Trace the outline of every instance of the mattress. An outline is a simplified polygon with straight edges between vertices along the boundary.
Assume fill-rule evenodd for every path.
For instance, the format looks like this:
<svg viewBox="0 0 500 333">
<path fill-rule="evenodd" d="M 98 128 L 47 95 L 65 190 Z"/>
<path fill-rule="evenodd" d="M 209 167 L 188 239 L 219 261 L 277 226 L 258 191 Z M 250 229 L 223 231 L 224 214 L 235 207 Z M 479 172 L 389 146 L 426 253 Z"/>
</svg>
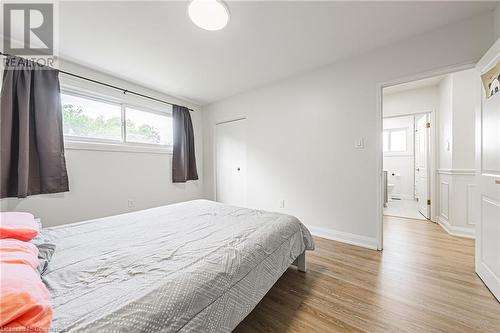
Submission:
<svg viewBox="0 0 500 333">
<path fill-rule="evenodd" d="M 229 332 L 249 313 L 296 258 L 306 250 L 315 248 L 310 233 L 297 218 L 287 215 L 230 206 L 205 200 L 196 200 L 146 210 L 45 229 L 45 237 L 57 245 L 56 251 L 43 278 L 51 293 L 54 312 L 52 331 L 65 332 Z"/>
</svg>

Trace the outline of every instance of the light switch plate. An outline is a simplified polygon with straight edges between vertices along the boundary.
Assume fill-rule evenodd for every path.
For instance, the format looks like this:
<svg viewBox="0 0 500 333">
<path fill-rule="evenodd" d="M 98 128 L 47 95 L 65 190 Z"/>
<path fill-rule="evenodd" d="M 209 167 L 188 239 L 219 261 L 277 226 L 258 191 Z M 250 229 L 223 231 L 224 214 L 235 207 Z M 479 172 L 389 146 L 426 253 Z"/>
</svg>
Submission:
<svg viewBox="0 0 500 333">
<path fill-rule="evenodd" d="M 355 144 L 355 148 L 358 149 L 364 149 L 364 138 L 358 138 L 360 139 L 356 140 Z"/>
</svg>

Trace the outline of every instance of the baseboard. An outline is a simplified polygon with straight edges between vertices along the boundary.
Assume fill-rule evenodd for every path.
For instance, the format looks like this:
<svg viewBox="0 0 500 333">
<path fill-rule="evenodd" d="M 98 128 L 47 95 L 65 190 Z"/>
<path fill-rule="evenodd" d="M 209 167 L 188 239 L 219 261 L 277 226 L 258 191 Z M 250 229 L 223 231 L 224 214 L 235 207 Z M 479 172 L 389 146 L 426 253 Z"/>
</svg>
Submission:
<svg viewBox="0 0 500 333">
<path fill-rule="evenodd" d="M 341 242 L 370 249 L 377 250 L 378 242 L 376 238 L 372 238 L 340 231 L 319 227 L 311 226 L 307 226 L 312 235 L 327 239 Z"/>
<path fill-rule="evenodd" d="M 444 218 L 440 216 L 438 219 L 438 223 L 445 231 L 451 235 L 465 238 L 474 239 L 475 239 L 475 230 L 470 228 L 461 227 L 453 226 L 449 223 L 449 221 Z"/>
</svg>

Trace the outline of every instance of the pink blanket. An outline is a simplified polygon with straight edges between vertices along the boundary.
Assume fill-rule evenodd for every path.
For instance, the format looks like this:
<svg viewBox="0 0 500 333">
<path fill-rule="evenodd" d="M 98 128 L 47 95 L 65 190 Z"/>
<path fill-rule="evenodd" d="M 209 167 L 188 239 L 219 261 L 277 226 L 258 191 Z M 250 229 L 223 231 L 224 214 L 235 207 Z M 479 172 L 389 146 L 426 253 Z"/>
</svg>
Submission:
<svg viewBox="0 0 500 333">
<path fill-rule="evenodd" d="M 38 248 L 33 244 L 14 239 L 0 239 L 0 330 L 21 332 L 48 331 L 52 318 L 52 309 L 49 301 L 50 297 L 48 290 L 41 280 L 36 268 L 38 264 Z"/>
</svg>

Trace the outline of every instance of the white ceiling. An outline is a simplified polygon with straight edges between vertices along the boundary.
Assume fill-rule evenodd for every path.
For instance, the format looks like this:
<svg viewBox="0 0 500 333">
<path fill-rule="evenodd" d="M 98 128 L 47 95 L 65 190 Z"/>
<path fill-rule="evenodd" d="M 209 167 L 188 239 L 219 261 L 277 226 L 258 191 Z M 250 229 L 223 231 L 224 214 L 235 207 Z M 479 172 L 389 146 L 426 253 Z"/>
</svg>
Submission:
<svg viewBox="0 0 500 333">
<path fill-rule="evenodd" d="M 247 2 L 227 2 L 231 16 L 228 26 L 221 31 L 211 32 L 198 29 L 187 17 L 187 2 L 136 2 L 124 1 L 102 2 L 70 2 L 60 2 L 60 56 L 154 89 L 193 101 L 199 104 L 206 104 L 280 79 L 413 36 L 493 9 L 496 3 L 488 2 Z"/>
</svg>

